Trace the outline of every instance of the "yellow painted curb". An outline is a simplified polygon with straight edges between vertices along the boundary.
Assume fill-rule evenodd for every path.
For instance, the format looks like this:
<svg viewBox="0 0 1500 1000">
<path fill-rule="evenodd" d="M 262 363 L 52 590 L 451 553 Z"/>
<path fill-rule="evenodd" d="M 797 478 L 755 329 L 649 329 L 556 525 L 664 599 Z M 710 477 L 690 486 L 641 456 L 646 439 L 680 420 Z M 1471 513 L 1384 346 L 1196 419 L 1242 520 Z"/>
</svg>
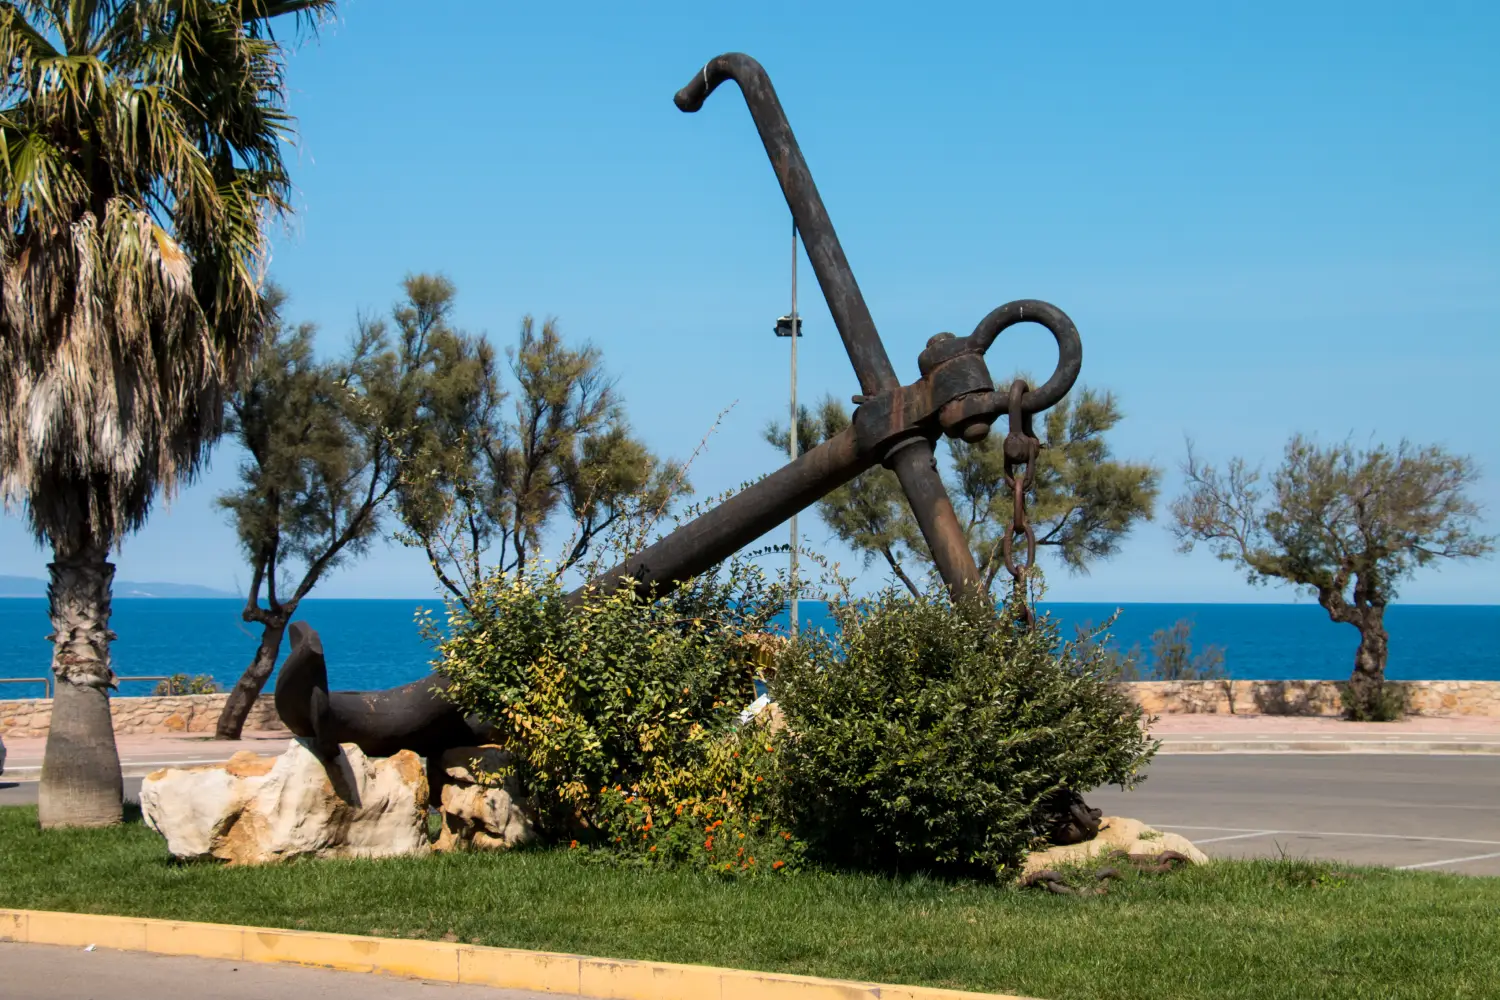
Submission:
<svg viewBox="0 0 1500 1000">
<path fill-rule="evenodd" d="M 0 942 L 108 948 L 171 955 L 314 966 L 354 972 L 371 972 L 430 980 L 575 995 L 610 1000 L 1027 1000 L 1019 997 L 911 986 L 895 986 L 703 966 L 601 958 L 450 943 L 126 917 L 39 911 L 0 909 Z"/>
</svg>

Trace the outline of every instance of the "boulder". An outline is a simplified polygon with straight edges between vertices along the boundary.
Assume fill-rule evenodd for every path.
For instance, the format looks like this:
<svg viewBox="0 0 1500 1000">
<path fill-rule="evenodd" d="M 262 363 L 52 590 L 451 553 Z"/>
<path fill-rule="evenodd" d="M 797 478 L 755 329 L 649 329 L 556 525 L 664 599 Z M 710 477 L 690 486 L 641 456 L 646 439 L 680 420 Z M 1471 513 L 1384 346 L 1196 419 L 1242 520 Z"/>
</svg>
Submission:
<svg viewBox="0 0 1500 1000">
<path fill-rule="evenodd" d="M 1131 855 L 1154 856 L 1164 851 L 1175 851 L 1187 857 L 1195 864 L 1207 863 L 1208 857 L 1185 838 L 1177 834 L 1155 831 L 1138 820 L 1121 817 L 1102 817 L 1099 821 L 1099 832 L 1093 839 L 1068 845 L 1055 846 L 1043 851 L 1034 851 L 1027 855 L 1022 871 L 1022 877 L 1043 870 L 1063 865 L 1079 863 L 1100 854 L 1122 848 Z"/>
<path fill-rule="evenodd" d="M 442 828 L 434 848 L 438 851 L 453 851 L 471 847 L 486 850 L 503 850 L 528 842 L 537 836 L 528 804 L 522 798 L 517 780 L 510 771 L 512 756 L 497 745 L 450 748 L 441 758 L 444 782 L 440 793 Z"/>
<path fill-rule="evenodd" d="M 260 864 L 295 857 L 379 857 L 428 853 L 431 849 L 426 830 L 428 786 L 423 759 L 408 750 L 387 758 L 367 758 L 354 744 L 344 744 L 325 765 L 304 740 L 296 739 L 280 757 L 266 757 L 240 751 L 223 764 L 158 770 L 144 778 L 140 800 L 145 824 L 165 837 L 171 854 L 182 859 L 219 859 L 234 864 Z"/>
</svg>

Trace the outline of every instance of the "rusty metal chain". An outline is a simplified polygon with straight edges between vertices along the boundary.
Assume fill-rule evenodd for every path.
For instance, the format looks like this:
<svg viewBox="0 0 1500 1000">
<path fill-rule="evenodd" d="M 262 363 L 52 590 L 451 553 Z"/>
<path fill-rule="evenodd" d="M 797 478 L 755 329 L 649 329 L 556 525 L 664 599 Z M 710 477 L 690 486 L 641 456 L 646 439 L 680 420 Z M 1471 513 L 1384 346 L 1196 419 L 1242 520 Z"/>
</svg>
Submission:
<svg viewBox="0 0 1500 1000">
<path fill-rule="evenodd" d="M 1008 403 L 1009 429 L 1003 444 L 1004 465 L 1004 482 L 1011 491 L 1013 500 L 1012 520 L 1003 537 L 1002 550 L 1004 564 L 1013 581 L 1013 607 L 1027 630 L 1035 625 L 1035 613 L 1029 602 L 1026 581 L 1036 559 L 1037 543 L 1035 533 L 1028 520 L 1026 506 L 1026 493 L 1034 484 L 1036 463 L 1042 445 L 1033 430 L 1031 414 L 1024 412 L 1021 405 L 1022 398 L 1029 387 L 1024 380 L 1017 379 L 1010 385 Z M 1025 565 L 1017 565 L 1014 549 L 1016 536 L 1024 537 L 1026 544 Z M 1024 466 L 1024 474 L 1016 475 L 1017 466 Z"/>
<path fill-rule="evenodd" d="M 1081 896 L 1105 895 L 1108 890 L 1108 882 L 1122 878 L 1120 867 L 1104 867 L 1093 874 L 1097 884 L 1093 887 L 1070 887 L 1059 872 L 1049 869 L 1038 870 L 1022 878 L 1019 884 L 1021 888 L 1041 887 L 1054 894 Z M 1166 850 L 1154 855 L 1133 855 L 1122 849 L 1116 849 L 1102 856 L 1110 860 L 1116 860 L 1130 867 L 1138 874 L 1164 874 L 1174 871 L 1176 867 L 1191 865 L 1192 861 L 1187 855 L 1171 850 Z"/>
</svg>

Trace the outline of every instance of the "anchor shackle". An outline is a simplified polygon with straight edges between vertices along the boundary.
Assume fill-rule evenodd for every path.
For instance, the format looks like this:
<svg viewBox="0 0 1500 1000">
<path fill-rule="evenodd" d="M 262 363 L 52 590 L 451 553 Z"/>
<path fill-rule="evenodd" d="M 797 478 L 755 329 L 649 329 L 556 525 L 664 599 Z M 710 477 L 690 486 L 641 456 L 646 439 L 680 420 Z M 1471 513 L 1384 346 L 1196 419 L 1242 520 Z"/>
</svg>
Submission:
<svg viewBox="0 0 1500 1000">
<path fill-rule="evenodd" d="M 959 338 L 948 332 L 931 337 L 918 360 L 922 379 L 932 382 L 934 399 L 944 400 L 937 417 L 944 434 L 974 443 L 986 438 L 995 419 L 1010 411 L 1009 393 L 997 391 L 983 356 L 1002 331 L 1020 322 L 1034 322 L 1050 330 L 1058 346 L 1058 362 L 1050 378 L 1037 389 L 1026 389 L 1019 402 L 1020 412 L 1028 416 L 1046 410 L 1061 400 L 1074 385 L 1081 370 L 1082 354 L 1081 340 L 1074 322 L 1059 308 L 1042 300 L 1025 300 L 1007 302 L 984 317 L 968 337 Z"/>
</svg>

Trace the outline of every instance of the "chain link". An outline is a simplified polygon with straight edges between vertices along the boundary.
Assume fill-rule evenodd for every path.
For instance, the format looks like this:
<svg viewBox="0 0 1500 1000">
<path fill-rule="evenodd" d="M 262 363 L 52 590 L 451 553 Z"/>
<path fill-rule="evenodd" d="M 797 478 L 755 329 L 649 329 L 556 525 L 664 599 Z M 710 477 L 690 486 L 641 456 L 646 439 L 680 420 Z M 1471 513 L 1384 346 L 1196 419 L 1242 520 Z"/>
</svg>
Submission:
<svg viewBox="0 0 1500 1000">
<path fill-rule="evenodd" d="M 1002 549 L 1004 564 L 1013 581 L 1013 605 L 1027 630 L 1035 625 L 1035 613 L 1029 602 L 1026 583 L 1028 575 L 1035 563 L 1037 544 L 1035 533 L 1028 520 L 1026 506 L 1026 493 L 1034 483 L 1036 461 L 1042 445 L 1033 430 L 1031 415 L 1022 411 L 1021 400 L 1028 388 L 1024 380 L 1016 379 L 1010 386 L 1008 404 L 1009 430 L 1004 440 L 1004 481 L 1013 496 L 1012 521 L 1003 538 Z M 1019 536 L 1026 540 L 1025 563 L 1018 566 L 1015 556 L 1015 539 Z M 1024 466 L 1022 475 L 1016 475 L 1016 469 Z"/>
</svg>

